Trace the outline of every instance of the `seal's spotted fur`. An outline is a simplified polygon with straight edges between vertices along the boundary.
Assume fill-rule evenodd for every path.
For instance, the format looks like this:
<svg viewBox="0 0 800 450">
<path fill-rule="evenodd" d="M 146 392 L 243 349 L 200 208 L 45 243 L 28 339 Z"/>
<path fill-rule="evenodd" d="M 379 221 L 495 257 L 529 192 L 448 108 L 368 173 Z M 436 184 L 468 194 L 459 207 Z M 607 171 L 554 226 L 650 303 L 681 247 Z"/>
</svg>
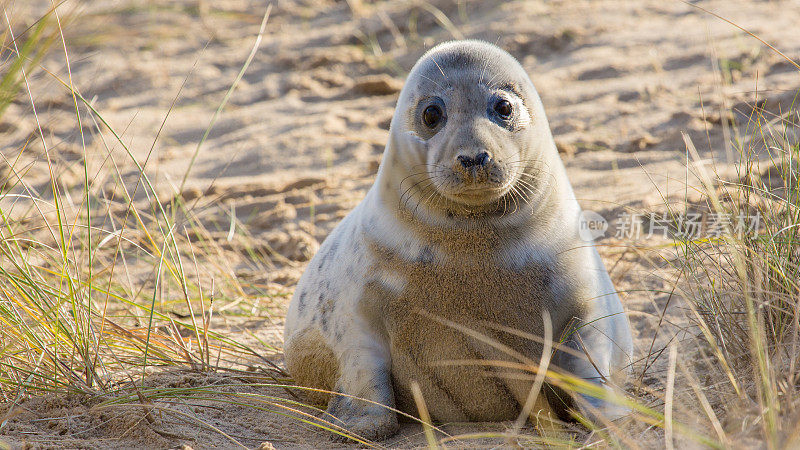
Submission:
<svg viewBox="0 0 800 450">
<path fill-rule="evenodd" d="M 539 362 L 543 346 L 540 340 L 522 338 L 512 330 L 543 336 L 545 312 L 553 326 L 555 337 L 570 335 L 566 346 L 590 353 L 591 361 L 566 351 L 557 352 L 553 361 L 559 368 L 601 383 L 616 372 L 626 372 L 632 349 L 631 333 L 620 302 L 596 249 L 578 238 L 579 208 L 555 147 L 542 104 L 527 74 L 513 57 L 491 44 L 475 41 L 445 43 L 429 51 L 415 65 L 401 93 L 391 126 L 391 133 L 375 183 L 361 203 L 332 231 L 302 276 L 290 305 L 285 332 L 287 369 L 300 385 L 335 391 L 346 395 L 316 395 L 314 399 L 328 404 L 328 412 L 356 434 L 373 439 L 387 437 L 397 429 L 397 415 L 389 409 L 353 398 L 361 398 L 416 414 L 410 386 L 418 382 L 433 419 L 444 421 L 494 421 L 516 418 L 533 384 L 505 362 L 519 362 L 520 357 Z M 482 150 L 492 157 L 477 185 L 468 185 L 454 161 Z M 442 104 L 444 122 L 431 130 L 418 117 L 432 97 Z M 491 102 L 507 98 L 515 116 L 500 120 L 492 113 Z M 542 396 L 538 408 L 549 406 Z M 564 405 L 552 405 L 556 412 Z"/>
</svg>

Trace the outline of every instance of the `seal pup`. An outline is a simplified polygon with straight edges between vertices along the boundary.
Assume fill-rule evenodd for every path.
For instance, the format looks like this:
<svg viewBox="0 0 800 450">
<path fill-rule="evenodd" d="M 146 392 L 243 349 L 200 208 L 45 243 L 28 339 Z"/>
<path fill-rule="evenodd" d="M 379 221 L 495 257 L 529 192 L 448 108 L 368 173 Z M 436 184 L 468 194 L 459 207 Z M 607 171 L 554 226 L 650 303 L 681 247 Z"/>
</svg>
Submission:
<svg viewBox="0 0 800 450">
<path fill-rule="evenodd" d="M 300 279 L 289 307 L 285 328 L 285 362 L 297 384 L 343 395 L 310 394 L 312 400 L 324 404 L 336 423 L 367 439 L 383 439 L 398 430 L 397 414 L 389 408 L 417 414 L 411 386 L 417 382 L 434 421 L 497 421 L 517 418 L 534 384 L 529 372 L 519 371 L 520 357 L 538 362 L 543 350 L 542 339 L 526 339 L 524 334 L 545 337 L 545 320 L 552 326 L 553 338 L 564 340 L 550 366 L 602 384 L 628 369 L 632 351 L 630 328 L 619 299 L 596 248 L 579 237 L 580 210 L 554 143 L 541 101 L 527 73 L 511 55 L 491 44 L 478 41 L 454 41 L 431 48 L 413 67 L 401 92 L 390 128 L 390 135 L 375 182 L 363 200 L 328 236 Z M 557 413 L 567 407 L 551 395 L 549 405 L 541 397 L 537 408 L 550 407 Z M 593 406 L 614 415 L 613 406 L 588 398 Z"/>
</svg>

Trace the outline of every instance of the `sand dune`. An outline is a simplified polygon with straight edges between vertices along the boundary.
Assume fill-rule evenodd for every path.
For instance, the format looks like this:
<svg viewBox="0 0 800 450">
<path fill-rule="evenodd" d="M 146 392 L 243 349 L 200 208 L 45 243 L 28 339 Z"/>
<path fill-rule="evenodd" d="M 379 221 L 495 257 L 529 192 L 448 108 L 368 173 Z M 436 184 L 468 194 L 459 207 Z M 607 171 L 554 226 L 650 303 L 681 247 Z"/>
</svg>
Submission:
<svg viewBox="0 0 800 450">
<path fill-rule="evenodd" d="M 377 170 L 398 93 L 408 70 L 423 52 L 439 42 L 461 37 L 483 39 L 498 44 L 520 60 L 539 90 L 570 177 L 582 205 L 610 220 L 610 229 L 599 246 L 630 315 L 639 357 L 649 351 L 673 274 L 636 249 L 637 241 L 615 236 L 625 212 L 663 212 L 665 195 L 680 201 L 687 195 L 685 132 L 705 158 L 716 161 L 720 173 L 732 176 L 730 140 L 737 131 L 726 128 L 730 109 L 746 118 L 756 101 L 773 113 L 788 108 L 798 87 L 798 71 L 783 58 L 734 26 L 681 1 L 499 1 L 361 2 L 288 0 L 275 2 L 258 52 L 201 148 L 182 189 L 182 180 L 206 128 L 254 44 L 266 4 L 241 0 L 169 1 L 83 1 L 65 31 L 74 84 L 121 136 L 155 184 L 160 202 L 180 194 L 222 249 L 225 265 L 240 279 L 247 294 L 263 299 L 252 317 L 218 315 L 214 328 L 249 344 L 280 365 L 281 338 L 282 318 L 291 292 L 309 258 L 328 233 L 365 194 Z M 176 409 L 209 425 L 171 415 L 158 426 L 151 425 L 140 408 L 95 409 L 81 397 L 29 399 L 0 433 L 15 445 L 83 447 L 229 447 L 237 441 L 254 448 L 266 441 L 279 448 L 333 445 L 322 431 L 275 413 L 231 405 L 203 409 L 176 404 Z M 63 186 L 79 204 L 86 159 L 97 191 L 114 189 L 114 167 L 105 159 L 107 143 L 123 180 L 135 183 L 139 173 L 129 157 L 91 123 L 85 124 L 85 159 L 69 92 L 41 70 L 31 78 L 31 91 Z M 737 2 L 710 0 L 697 3 L 733 21 L 792 56 L 800 56 L 800 6 L 795 1 Z M 18 158 L 31 190 L 46 192 L 50 177 L 28 97 L 21 94 L 0 117 L 0 151 L 7 160 Z M 152 376 L 152 386 L 203 383 L 243 383 L 242 379 L 178 371 Z M 15 2 L 8 9 L 17 30 L 24 30 L 51 2 Z M 389 445 L 425 445 L 421 429 L 409 423 Z M 66 75 L 63 50 L 57 45 L 41 65 L 51 71 Z M 450 433 L 506 429 L 509 424 L 450 427 Z M 235 385 L 230 390 L 287 397 L 286 392 Z M 150 269 L 131 261 L 133 283 L 144 283 Z M 678 327 L 663 327 L 654 342 L 657 349 Z M 134 201 L 147 206 L 148 196 L 140 189 Z M 679 323 L 680 313 L 674 304 L 667 317 Z M 241 366 L 259 366 L 259 361 L 240 361 Z M 238 228 L 230 240 L 232 215 Z"/>
</svg>

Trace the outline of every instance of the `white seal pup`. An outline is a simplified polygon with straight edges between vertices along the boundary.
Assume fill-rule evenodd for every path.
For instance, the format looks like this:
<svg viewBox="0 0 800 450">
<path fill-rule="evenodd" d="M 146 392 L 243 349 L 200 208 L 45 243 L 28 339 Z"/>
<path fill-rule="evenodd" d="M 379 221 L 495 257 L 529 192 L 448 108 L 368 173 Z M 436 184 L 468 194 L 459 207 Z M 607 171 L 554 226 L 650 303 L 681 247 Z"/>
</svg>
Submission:
<svg viewBox="0 0 800 450">
<path fill-rule="evenodd" d="M 364 199 L 328 236 L 300 279 L 289 308 L 285 328 L 285 362 L 298 385 L 332 391 L 345 395 L 311 395 L 318 402 L 328 401 L 326 411 L 351 431 L 368 439 L 383 439 L 398 430 L 397 414 L 383 405 L 416 415 L 411 385 L 418 383 L 432 418 L 438 421 L 497 421 L 517 418 L 533 386 L 529 372 L 523 373 L 504 362 L 520 362 L 516 354 L 538 362 L 543 350 L 542 340 L 522 338 L 520 332 L 544 337 L 545 312 L 549 317 L 555 339 L 566 337 L 565 346 L 579 351 L 557 351 L 552 362 L 558 368 L 599 384 L 625 371 L 631 362 L 632 342 L 629 325 L 614 287 L 595 247 L 579 238 L 580 207 L 574 195 L 552 137 L 541 101 L 527 73 L 509 53 L 480 40 L 443 43 L 427 52 L 414 66 L 401 92 L 390 128 L 390 137 L 374 184 Z M 558 412 L 560 396 L 549 403 Z M 595 399 L 593 405 L 603 411 L 605 404 Z"/>
</svg>

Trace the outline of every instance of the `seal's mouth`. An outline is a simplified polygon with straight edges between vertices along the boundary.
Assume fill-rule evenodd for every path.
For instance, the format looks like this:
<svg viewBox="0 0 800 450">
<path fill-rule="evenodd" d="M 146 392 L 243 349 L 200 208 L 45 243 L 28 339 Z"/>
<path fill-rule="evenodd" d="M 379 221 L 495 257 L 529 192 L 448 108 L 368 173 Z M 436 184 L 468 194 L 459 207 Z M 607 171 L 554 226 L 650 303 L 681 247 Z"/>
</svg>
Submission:
<svg viewBox="0 0 800 450">
<path fill-rule="evenodd" d="M 503 185 L 499 186 L 468 186 L 458 191 L 449 193 L 452 198 L 458 201 L 469 204 L 483 204 L 492 202 L 502 197 L 510 188 Z"/>
<path fill-rule="evenodd" d="M 455 171 L 448 173 L 441 173 L 434 177 L 434 183 L 439 194 L 453 202 L 468 206 L 479 206 L 488 205 L 496 202 L 512 190 L 514 181 L 513 177 L 496 168 L 478 176 L 471 176 Z"/>
</svg>

